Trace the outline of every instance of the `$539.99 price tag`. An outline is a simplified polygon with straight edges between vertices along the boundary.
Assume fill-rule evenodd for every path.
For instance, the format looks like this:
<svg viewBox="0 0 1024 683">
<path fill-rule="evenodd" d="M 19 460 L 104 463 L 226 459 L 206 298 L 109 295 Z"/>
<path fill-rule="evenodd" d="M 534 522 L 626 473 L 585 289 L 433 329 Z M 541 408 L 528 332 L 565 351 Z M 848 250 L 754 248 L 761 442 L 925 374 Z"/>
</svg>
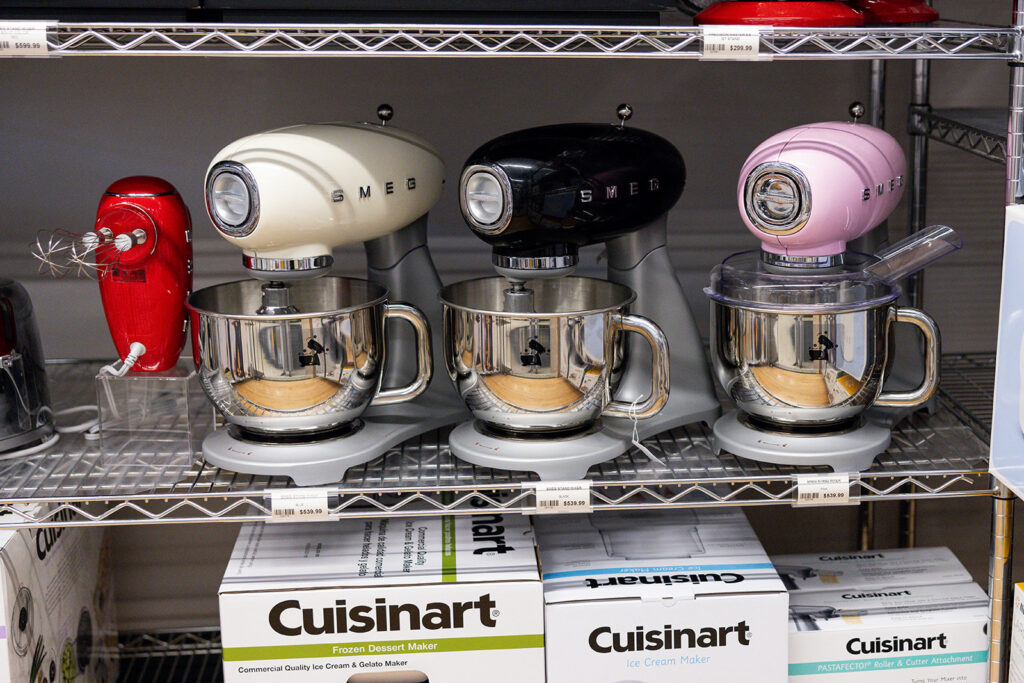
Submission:
<svg viewBox="0 0 1024 683">
<path fill-rule="evenodd" d="M 841 505 L 852 504 L 850 497 L 850 475 L 846 473 L 839 473 L 835 474 L 796 474 L 797 488 L 794 506 L 808 506 Z"/>
<path fill-rule="evenodd" d="M 539 514 L 592 513 L 591 490 L 591 482 L 587 480 L 582 481 L 551 481 L 530 483 L 523 485 L 535 489 L 536 509 L 532 512 Z"/>
<path fill-rule="evenodd" d="M 271 522 L 288 522 L 325 521 L 329 520 L 328 507 L 329 490 L 325 488 L 304 487 L 291 489 L 272 489 L 268 491 L 271 503 Z"/>
<path fill-rule="evenodd" d="M 760 48 L 760 36 L 762 27 L 756 26 L 724 25 L 720 26 L 708 25 L 702 27 L 702 48 L 701 59 L 709 61 L 767 61 L 772 59 L 771 53 L 761 53 Z"/>
<path fill-rule="evenodd" d="M 33 21 L 0 21 L 0 56 L 47 56 L 49 49 L 46 39 L 47 29 L 47 22 Z"/>
</svg>

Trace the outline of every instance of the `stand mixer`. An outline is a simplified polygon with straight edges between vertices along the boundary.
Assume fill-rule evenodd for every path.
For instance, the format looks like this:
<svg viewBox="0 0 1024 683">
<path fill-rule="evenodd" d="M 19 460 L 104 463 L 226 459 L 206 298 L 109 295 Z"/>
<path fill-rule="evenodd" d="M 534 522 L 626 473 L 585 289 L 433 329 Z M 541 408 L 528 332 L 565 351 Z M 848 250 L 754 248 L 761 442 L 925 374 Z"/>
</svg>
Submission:
<svg viewBox="0 0 1024 683">
<path fill-rule="evenodd" d="M 957 233 L 944 225 L 925 229 L 872 257 L 847 251 L 846 245 L 886 219 L 901 199 L 907 162 L 897 142 L 883 130 L 855 123 L 829 122 L 798 126 L 771 137 L 753 151 L 743 166 L 738 185 L 738 203 L 745 226 L 761 241 L 761 250 L 732 255 L 712 271 L 711 284 L 705 291 L 711 300 L 711 355 L 717 378 L 740 410 L 721 417 L 713 427 L 713 447 L 753 460 L 788 465 L 827 465 L 840 472 L 865 470 L 890 443 L 890 417 L 878 414 L 882 408 L 908 412 L 925 404 L 937 388 L 940 345 L 938 326 L 923 312 L 894 304 L 902 291 L 896 282 L 961 246 Z M 924 376 L 918 387 L 903 391 L 882 391 L 894 357 L 892 326 L 899 321 L 918 327 L 925 341 Z"/>
<path fill-rule="evenodd" d="M 188 302 L 193 314 L 193 344 L 204 390 L 231 425 L 213 432 L 203 443 L 204 458 L 212 464 L 241 472 L 289 476 L 300 486 L 338 481 L 349 467 L 371 460 L 407 438 L 463 419 L 466 410 L 448 383 L 431 381 L 433 365 L 431 335 L 440 331 L 439 279 L 426 246 L 426 214 L 441 195 L 444 167 L 438 153 L 420 137 L 386 125 L 393 112 L 387 104 L 378 108 L 381 124 L 349 123 L 290 126 L 242 138 L 222 149 L 211 162 L 206 181 L 207 212 L 223 237 L 243 250 L 243 264 L 256 279 L 197 291 Z M 332 248 L 363 241 L 372 282 L 324 276 L 333 263 Z M 408 301 L 411 306 L 383 302 Z M 435 320 L 432 327 L 421 312 Z"/>
<path fill-rule="evenodd" d="M 660 136 L 623 126 L 633 113 L 629 105 L 619 105 L 619 125 L 562 124 L 524 130 L 504 135 L 481 146 L 466 162 L 460 182 L 460 205 L 468 226 L 492 247 L 492 263 L 502 278 L 457 283 L 442 291 L 445 311 L 445 356 L 449 373 L 479 420 L 458 425 L 448 439 L 454 455 L 476 465 L 536 472 L 543 479 L 581 479 L 591 465 L 619 456 L 638 440 L 684 424 L 712 420 L 721 413 L 707 367 L 703 345 L 667 252 L 667 213 L 682 193 L 686 170 L 678 150 Z M 558 369 L 556 356 L 586 322 L 551 322 L 547 314 L 568 316 L 627 306 L 633 320 L 619 329 L 641 333 L 649 342 L 605 351 L 611 370 L 607 382 L 593 389 L 587 381 L 596 368 L 580 361 L 583 369 Z M 579 246 L 605 243 L 608 257 L 608 281 L 569 277 L 577 265 Z M 544 401 L 555 398 L 562 381 L 583 394 L 548 407 Z M 598 404 L 588 420 L 569 421 L 566 415 L 592 399 Z M 608 326 L 620 325 L 615 313 L 609 320 L 593 322 L 592 338 L 606 335 Z M 666 354 L 658 350 L 661 331 L 671 351 L 664 378 L 658 372 Z M 614 402 L 602 404 L 593 394 L 603 391 L 606 403 L 614 391 Z M 536 380 L 551 372 L 551 386 Z M 600 352 L 583 350 L 576 355 L 591 357 Z M 536 326 L 551 338 L 530 332 Z M 529 396 L 531 381 L 539 395 Z M 668 388 L 667 401 L 656 396 Z M 604 405 L 604 417 L 594 422 Z"/>
</svg>

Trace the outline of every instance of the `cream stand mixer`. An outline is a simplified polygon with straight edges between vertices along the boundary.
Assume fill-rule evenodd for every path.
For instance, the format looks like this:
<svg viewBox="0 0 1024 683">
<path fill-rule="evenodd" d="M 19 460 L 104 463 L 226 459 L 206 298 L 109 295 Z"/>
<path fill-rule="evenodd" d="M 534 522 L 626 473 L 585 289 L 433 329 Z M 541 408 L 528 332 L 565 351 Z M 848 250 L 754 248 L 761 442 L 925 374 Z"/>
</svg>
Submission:
<svg viewBox="0 0 1024 683">
<path fill-rule="evenodd" d="M 193 346 L 204 389 L 229 424 L 206 437 L 202 452 L 209 463 L 239 472 L 290 476 L 299 486 L 338 481 L 349 467 L 374 459 L 405 439 L 462 419 L 466 410 L 448 382 L 431 382 L 433 364 L 431 334 L 440 334 L 439 280 L 426 245 L 426 214 L 442 193 L 444 166 L 437 152 L 420 137 L 386 125 L 392 109 L 382 104 L 380 124 L 348 123 L 291 126 L 243 138 L 222 149 L 211 162 L 206 181 L 207 211 L 222 237 L 242 249 L 244 266 L 256 279 L 196 291 L 188 301 L 193 317 Z M 327 276 L 334 247 L 363 241 L 372 282 Z"/>
</svg>

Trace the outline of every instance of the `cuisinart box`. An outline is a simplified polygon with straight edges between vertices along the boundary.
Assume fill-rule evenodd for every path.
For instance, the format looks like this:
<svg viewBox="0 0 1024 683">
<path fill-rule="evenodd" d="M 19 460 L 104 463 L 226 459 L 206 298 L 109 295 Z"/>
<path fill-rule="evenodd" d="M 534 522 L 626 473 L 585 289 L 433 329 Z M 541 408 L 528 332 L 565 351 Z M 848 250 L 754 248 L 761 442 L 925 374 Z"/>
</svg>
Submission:
<svg viewBox="0 0 1024 683">
<path fill-rule="evenodd" d="M 548 679 L 554 683 L 585 681 L 592 683 L 644 682 L 691 683 L 755 680 L 766 683 L 786 681 L 786 591 L 742 512 L 730 510 L 664 510 L 648 512 L 600 512 L 589 515 L 539 517 L 535 519 L 543 571 Z"/>
<path fill-rule="evenodd" d="M 917 683 L 926 681 L 968 683 L 984 683 L 987 679 L 987 663 L 989 640 L 987 633 L 988 601 L 986 593 L 975 583 L 903 587 L 879 590 L 849 590 L 791 594 L 790 602 L 789 676 L 796 683 L 840 683 L 858 681 L 874 683 Z"/>
<path fill-rule="evenodd" d="M 3 576 L 2 605 L 0 612 L 0 637 L 7 639 L 5 646 L 0 646 L 0 681 L 74 681 L 78 683 L 112 683 L 117 677 L 116 632 L 110 562 L 102 528 L 50 528 L 0 531 L 0 572 Z"/>
<path fill-rule="evenodd" d="M 242 527 L 219 591 L 225 681 L 329 681 L 333 683 L 442 683 L 477 680 L 493 683 L 540 683 L 544 681 L 543 601 L 533 533 L 525 517 L 489 513 L 472 516 L 351 520 L 300 524 L 247 524 Z"/>
<path fill-rule="evenodd" d="M 949 549 L 944 547 L 934 547 L 846 552 L 828 552 L 773 556 L 772 561 L 789 592 L 807 592 L 852 589 L 888 588 L 893 586 L 967 583 L 972 581 L 970 574 Z"/>
</svg>

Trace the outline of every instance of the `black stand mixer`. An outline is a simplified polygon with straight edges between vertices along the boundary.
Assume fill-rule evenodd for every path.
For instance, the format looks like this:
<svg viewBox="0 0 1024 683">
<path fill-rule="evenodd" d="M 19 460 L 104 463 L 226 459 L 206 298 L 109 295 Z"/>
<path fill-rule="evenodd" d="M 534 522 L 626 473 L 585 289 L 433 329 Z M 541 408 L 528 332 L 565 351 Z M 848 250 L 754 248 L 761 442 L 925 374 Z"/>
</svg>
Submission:
<svg viewBox="0 0 1024 683">
<path fill-rule="evenodd" d="M 469 227 L 492 247 L 493 266 L 504 279 L 461 282 L 441 292 L 446 308 L 445 358 L 450 374 L 478 420 L 459 425 L 450 436 L 451 451 L 458 457 L 478 465 L 537 472 L 543 479 L 579 479 L 591 465 L 623 454 L 635 441 L 687 423 L 713 421 L 720 413 L 700 337 L 668 255 L 666 212 L 679 200 L 685 181 L 685 167 L 680 153 L 662 137 L 623 125 L 633 112 L 627 105 L 619 106 L 620 125 L 566 124 L 528 129 L 504 135 L 481 146 L 466 162 L 460 184 L 460 206 Z M 616 410 L 605 404 L 603 419 L 577 424 L 559 419 L 586 399 L 545 408 L 542 401 L 495 407 L 502 401 L 492 394 L 481 399 L 480 386 L 493 378 L 497 364 L 523 382 L 551 367 L 559 340 L 528 333 L 530 325 L 548 324 L 547 314 L 583 315 L 636 295 L 628 309 L 637 326 L 621 328 L 643 334 L 648 342 L 623 347 L 623 358 L 610 358 L 611 368 L 604 399 L 615 393 Z M 577 264 L 579 247 L 604 242 L 608 260 L 607 281 L 570 277 Z M 499 339 L 490 327 L 482 334 L 482 320 L 520 317 L 525 331 L 518 340 Z M 669 346 L 667 400 L 656 400 L 659 364 L 657 335 L 650 327 L 660 328 Z M 563 334 L 589 336 L 591 349 L 604 329 L 579 332 L 583 321 L 564 325 Z M 588 369 L 560 378 L 576 387 L 586 387 Z M 606 297 L 579 294 L 603 289 L 597 282 L 615 290 Z M 464 342 L 464 337 L 477 335 L 476 346 Z"/>
</svg>

